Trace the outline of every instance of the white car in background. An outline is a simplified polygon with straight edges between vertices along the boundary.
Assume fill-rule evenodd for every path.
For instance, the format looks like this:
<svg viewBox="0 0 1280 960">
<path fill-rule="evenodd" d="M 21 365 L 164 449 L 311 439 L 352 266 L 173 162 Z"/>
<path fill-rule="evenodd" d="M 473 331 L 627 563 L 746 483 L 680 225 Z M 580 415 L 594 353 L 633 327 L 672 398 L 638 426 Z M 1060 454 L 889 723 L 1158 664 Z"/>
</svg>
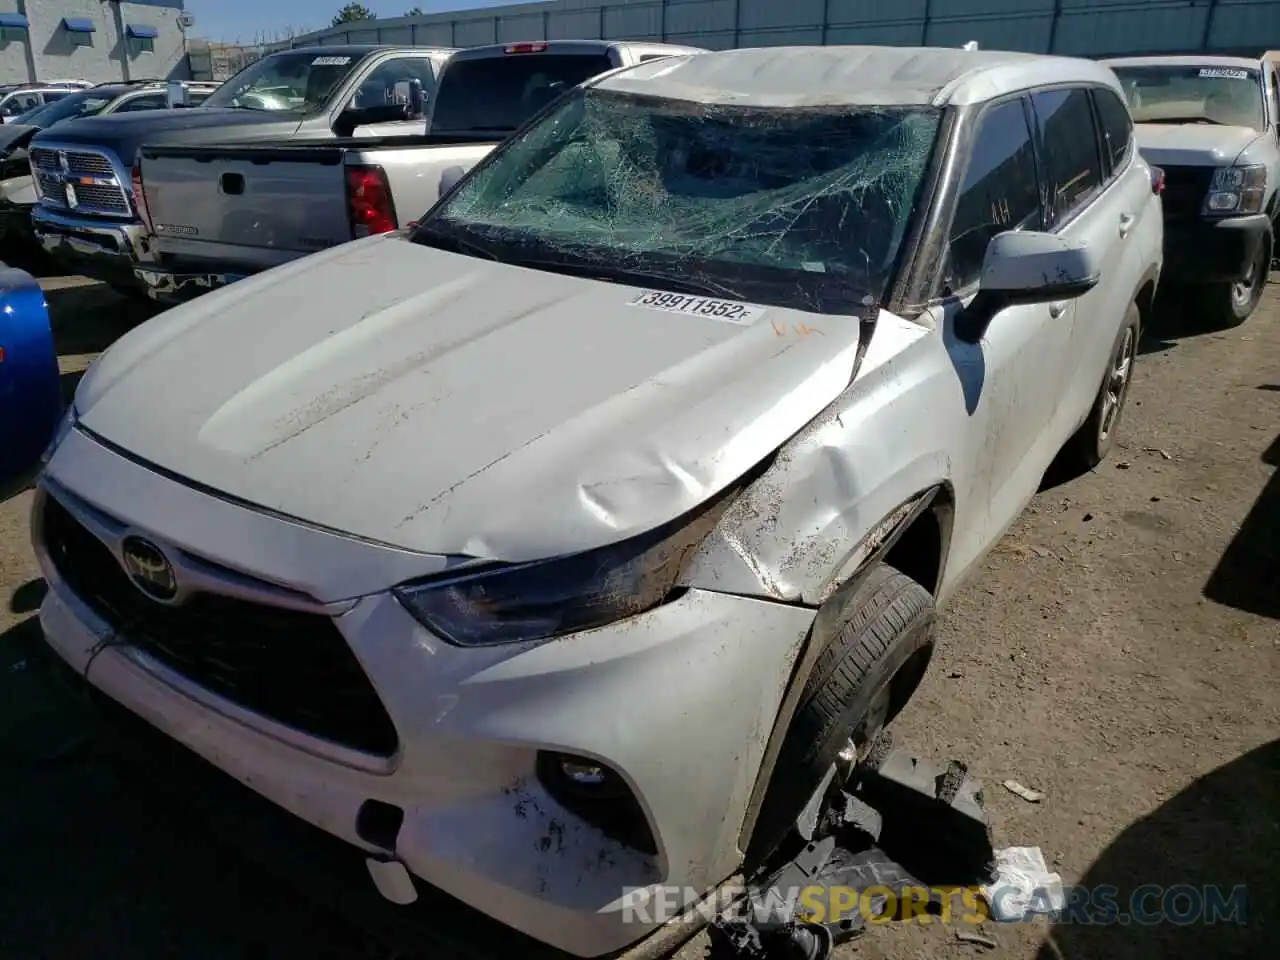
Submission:
<svg viewBox="0 0 1280 960">
<path fill-rule="evenodd" d="M 1161 270 L 1161 210 L 1113 73 L 1088 61 L 976 50 L 823 47 L 751 49 L 654 60 L 588 80 L 491 153 L 410 231 L 373 236 L 270 270 L 171 310 L 122 337 L 87 372 L 40 482 L 32 528 L 49 591 L 40 615 L 49 644 L 98 689 L 268 799 L 363 851 L 375 884 L 395 903 L 442 891 L 498 924 L 520 957 L 541 945 L 594 958 L 645 940 L 655 928 L 615 908 L 629 887 L 706 891 L 773 853 L 842 750 L 865 747 L 907 701 L 930 661 L 934 614 L 1022 511 L 1057 456 L 1088 469 L 1111 449 Z"/>
</svg>

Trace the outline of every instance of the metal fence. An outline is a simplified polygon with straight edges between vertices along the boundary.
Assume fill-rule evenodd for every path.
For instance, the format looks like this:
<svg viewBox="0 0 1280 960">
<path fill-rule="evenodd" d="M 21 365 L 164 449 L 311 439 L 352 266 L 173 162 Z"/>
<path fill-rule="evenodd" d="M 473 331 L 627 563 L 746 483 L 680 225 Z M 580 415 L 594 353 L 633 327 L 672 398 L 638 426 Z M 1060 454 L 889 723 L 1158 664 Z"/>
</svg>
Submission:
<svg viewBox="0 0 1280 960">
<path fill-rule="evenodd" d="M 663 40 L 715 49 L 790 44 L 876 44 L 956 46 L 975 39 L 982 47 L 1087 56 L 1145 52 L 1210 51 L 1259 53 L 1280 46 L 1280 0 L 612 0 L 559 0 L 415 18 L 361 22 L 297 37 L 291 44 L 385 43 L 460 47 L 527 40 L 603 38 Z"/>
</svg>

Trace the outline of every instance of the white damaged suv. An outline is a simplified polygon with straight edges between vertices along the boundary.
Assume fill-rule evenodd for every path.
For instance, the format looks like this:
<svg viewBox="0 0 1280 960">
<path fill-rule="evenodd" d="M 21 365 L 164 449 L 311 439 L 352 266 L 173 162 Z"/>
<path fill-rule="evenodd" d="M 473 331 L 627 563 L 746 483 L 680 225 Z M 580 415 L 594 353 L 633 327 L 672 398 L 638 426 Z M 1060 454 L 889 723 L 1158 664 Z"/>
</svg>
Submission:
<svg viewBox="0 0 1280 960">
<path fill-rule="evenodd" d="M 624 892 L 666 883 L 697 896 L 770 855 L 842 751 L 863 746 L 905 705 L 930 660 L 934 614 L 1025 507 L 1055 457 L 1091 468 L 1111 447 L 1162 265 L 1160 207 L 1112 72 L 1089 61 L 974 50 L 830 47 L 755 49 L 665 59 L 615 71 L 569 92 L 477 166 L 410 231 L 361 240 L 261 274 L 167 312 L 123 337 L 87 372 L 41 477 L 32 526 L 49 591 L 40 615 L 49 644 L 98 689 L 268 799 L 363 851 L 376 886 L 397 903 L 442 891 L 532 942 L 591 958 L 646 942 L 656 926 L 615 909 Z"/>
</svg>

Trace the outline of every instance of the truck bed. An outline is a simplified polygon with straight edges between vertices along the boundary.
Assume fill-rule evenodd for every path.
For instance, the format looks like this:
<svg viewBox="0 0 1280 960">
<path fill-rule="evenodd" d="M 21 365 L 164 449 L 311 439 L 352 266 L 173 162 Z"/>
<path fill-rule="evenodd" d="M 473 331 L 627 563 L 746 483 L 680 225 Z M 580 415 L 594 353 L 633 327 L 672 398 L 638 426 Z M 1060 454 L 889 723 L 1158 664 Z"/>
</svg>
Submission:
<svg viewBox="0 0 1280 960">
<path fill-rule="evenodd" d="M 144 146 L 140 152 L 144 194 L 162 266 L 185 265 L 198 272 L 202 263 L 217 264 L 218 269 L 252 273 L 354 239 L 347 194 L 347 172 L 355 167 L 380 167 L 390 187 L 399 227 L 421 216 L 437 200 L 442 174 L 454 167 L 470 168 L 500 141 L 456 135 L 426 135 L 346 138 L 319 143 L 259 142 L 237 144 Z"/>
</svg>

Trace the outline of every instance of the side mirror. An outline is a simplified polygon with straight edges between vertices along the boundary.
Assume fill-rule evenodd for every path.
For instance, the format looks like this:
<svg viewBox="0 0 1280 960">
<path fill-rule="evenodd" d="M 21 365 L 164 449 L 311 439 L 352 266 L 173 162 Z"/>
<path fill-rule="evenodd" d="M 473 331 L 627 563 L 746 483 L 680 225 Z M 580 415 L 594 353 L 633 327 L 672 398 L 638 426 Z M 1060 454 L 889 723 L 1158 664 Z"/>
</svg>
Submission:
<svg viewBox="0 0 1280 960">
<path fill-rule="evenodd" d="M 413 120 L 423 119 L 425 115 L 425 95 L 422 81 L 412 78 L 408 83 L 409 90 L 408 101 L 408 119 Z"/>
<path fill-rule="evenodd" d="M 439 186 L 438 197 L 443 199 L 466 174 L 466 170 L 463 166 L 459 165 L 447 168 L 442 172 Z"/>
<path fill-rule="evenodd" d="M 991 321 L 999 312 L 1014 306 L 1046 303 L 1077 298 L 1091 290 L 1100 280 L 1101 264 L 1096 252 L 1084 244 L 1054 235 L 1035 231 L 1010 231 L 995 236 L 990 242 L 985 253 L 978 293 L 956 321 L 956 333 L 966 342 L 977 342 L 983 336 Z"/>
<path fill-rule="evenodd" d="M 408 105 L 401 103 L 392 103 L 360 108 L 350 108 L 342 112 L 335 124 L 334 131 L 337 137 L 351 137 L 357 127 L 383 123 L 398 122 L 413 119 L 409 114 Z"/>
</svg>

